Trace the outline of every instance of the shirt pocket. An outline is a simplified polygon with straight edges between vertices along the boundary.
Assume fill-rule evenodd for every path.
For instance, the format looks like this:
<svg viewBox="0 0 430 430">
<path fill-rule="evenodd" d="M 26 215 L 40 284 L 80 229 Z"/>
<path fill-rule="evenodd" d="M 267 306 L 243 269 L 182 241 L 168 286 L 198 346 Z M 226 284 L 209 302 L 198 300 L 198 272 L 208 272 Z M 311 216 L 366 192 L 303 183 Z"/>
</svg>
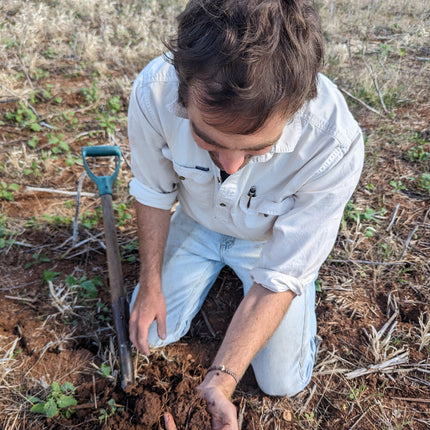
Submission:
<svg viewBox="0 0 430 430">
<path fill-rule="evenodd" d="M 249 196 L 244 195 L 240 199 L 239 204 L 240 210 L 243 216 L 243 222 L 247 228 L 268 228 L 272 227 L 278 216 L 284 215 L 294 207 L 294 196 L 289 196 L 280 202 L 276 202 L 264 197 L 252 197 L 250 202 Z"/>
<path fill-rule="evenodd" d="M 179 179 L 178 188 L 179 193 L 184 198 L 188 200 L 187 204 L 190 204 L 190 198 L 194 203 L 197 202 L 206 206 L 212 203 L 213 199 L 213 187 L 210 185 L 213 178 L 213 174 L 208 167 L 201 167 L 197 166 L 191 167 L 179 164 L 173 160 L 173 167 Z"/>
</svg>

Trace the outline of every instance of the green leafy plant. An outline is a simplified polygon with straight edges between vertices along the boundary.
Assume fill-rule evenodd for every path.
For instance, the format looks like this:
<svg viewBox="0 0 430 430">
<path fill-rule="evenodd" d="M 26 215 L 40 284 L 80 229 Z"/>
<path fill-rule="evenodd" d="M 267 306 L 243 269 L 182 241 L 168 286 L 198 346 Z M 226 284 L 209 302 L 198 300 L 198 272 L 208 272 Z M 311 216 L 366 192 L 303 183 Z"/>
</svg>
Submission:
<svg viewBox="0 0 430 430">
<path fill-rule="evenodd" d="M 30 167 L 28 168 L 24 168 L 23 170 L 23 174 L 27 176 L 29 175 L 33 175 L 35 177 L 41 176 L 40 169 L 39 165 L 37 161 L 33 160 Z"/>
<path fill-rule="evenodd" d="M 421 177 L 421 178 L 418 179 L 418 187 L 420 187 L 422 189 L 428 191 L 426 192 L 430 192 L 430 173 L 423 173 Z"/>
<path fill-rule="evenodd" d="M 100 301 L 99 300 L 96 304 L 98 314 L 97 317 L 100 321 L 105 322 L 109 322 L 111 321 L 110 310 L 108 306 L 102 302 Z"/>
<path fill-rule="evenodd" d="M 121 203 L 117 204 L 114 204 L 113 207 L 116 212 L 118 225 L 120 226 L 124 226 L 127 220 L 131 219 L 132 218 L 131 214 L 126 211 L 127 207 L 125 203 Z"/>
<path fill-rule="evenodd" d="M 99 121 L 100 127 L 104 129 L 108 135 L 110 135 L 114 134 L 115 128 L 115 123 L 117 120 L 116 116 L 109 115 L 104 112 L 103 112 L 101 117 L 98 117 L 97 120 Z"/>
<path fill-rule="evenodd" d="M 425 150 L 423 145 L 419 145 L 416 147 L 411 147 L 407 152 L 407 157 L 411 162 L 420 161 L 428 161 L 430 158 L 430 153 Z"/>
<path fill-rule="evenodd" d="M 103 363 L 101 365 L 101 371 L 102 375 L 104 378 L 108 378 L 112 376 L 111 373 L 112 370 L 111 367 Z"/>
<path fill-rule="evenodd" d="M 92 229 L 97 227 L 102 217 L 102 211 L 101 207 L 97 207 L 94 212 L 85 211 L 80 217 L 80 221 L 83 226 L 89 229 Z"/>
<path fill-rule="evenodd" d="M 390 181 L 389 184 L 393 187 L 395 192 L 397 192 L 401 190 L 405 190 L 406 188 L 403 184 L 401 180 L 396 181 L 394 180 Z"/>
<path fill-rule="evenodd" d="M 104 422 L 106 424 L 108 418 L 112 417 L 118 410 L 118 412 L 122 410 L 122 408 L 118 407 L 118 406 L 113 398 L 111 398 L 108 402 L 108 404 L 109 408 L 103 408 L 100 410 L 100 414 L 98 418 L 100 422 Z"/>
<path fill-rule="evenodd" d="M 27 269 L 31 267 L 36 264 L 41 264 L 46 262 L 50 262 L 50 259 L 47 257 L 45 253 L 36 253 L 32 255 L 32 260 L 26 263 L 24 267 L 24 269 Z"/>
<path fill-rule="evenodd" d="M 54 272 L 50 270 L 44 270 L 42 276 L 42 284 L 47 284 L 50 282 L 54 281 L 56 277 L 61 273 L 57 272 Z"/>
<path fill-rule="evenodd" d="M 115 113 L 119 111 L 121 107 L 120 97 L 118 96 L 114 96 L 109 99 L 107 103 L 107 107 L 110 112 Z"/>
<path fill-rule="evenodd" d="M 136 261 L 137 259 L 138 243 L 137 241 L 133 241 L 129 243 L 121 246 L 121 259 L 128 262 L 132 263 Z"/>
<path fill-rule="evenodd" d="M 78 279 L 73 276 L 74 275 L 70 275 L 65 280 L 66 284 L 77 289 L 80 297 L 87 299 L 93 299 L 97 298 L 99 294 L 97 287 L 103 286 L 103 281 L 101 277 L 97 276 L 91 279 L 87 279 L 85 275 Z"/>
<path fill-rule="evenodd" d="M 9 201 L 14 201 L 14 197 L 13 192 L 18 190 L 19 189 L 19 185 L 15 183 L 9 184 L 3 181 L 0 181 L 0 199 L 3 199 Z"/>
<path fill-rule="evenodd" d="M 98 82 L 99 81 L 95 80 L 92 83 L 91 87 L 87 88 L 86 87 L 81 89 L 81 91 L 84 96 L 86 101 L 91 104 L 96 102 L 99 98 L 99 90 L 97 86 Z"/>
<path fill-rule="evenodd" d="M 32 136 L 27 142 L 27 144 L 30 148 L 34 149 L 36 148 L 39 141 L 40 141 L 39 137 L 35 136 Z"/>
<path fill-rule="evenodd" d="M 47 138 L 48 136 L 48 143 L 53 146 L 52 147 L 52 152 L 55 154 L 59 154 L 65 152 L 67 153 L 71 151 L 70 150 L 69 145 L 64 141 L 63 137 L 64 137 L 62 133 L 58 133 L 56 136 L 52 133 L 48 133 Z"/>
<path fill-rule="evenodd" d="M 42 414 L 49 418 L 53 418 L 61 412 L 61 415 L 68 419 L 74 411 L 72 406 L 76 406 L 78 402 L 75 398 L 74 395 L 76 389 L 72 383 L 66 382 L 60 386 L 58 382 L 53 382 L 50 388 L 50 392 L 45 401 L 35 396 L 28 396 L 27 398 L 33 405 L 30 410 L 32 412 Z"/>
<path fill-rule="evenodd" d="M 33 131 L 37 132 L 41 130 L 41 126 L 38 124 L 38 120 L 37 116 L 30 107 L 26 106 L 24 102 L 21 101 L 18 108 L 13 112 L 8 112 L 5 114 L 5 118 L 10 121 L 14 121 L 18 124 L 20 128 L 28 128 Z"/>
</svg>

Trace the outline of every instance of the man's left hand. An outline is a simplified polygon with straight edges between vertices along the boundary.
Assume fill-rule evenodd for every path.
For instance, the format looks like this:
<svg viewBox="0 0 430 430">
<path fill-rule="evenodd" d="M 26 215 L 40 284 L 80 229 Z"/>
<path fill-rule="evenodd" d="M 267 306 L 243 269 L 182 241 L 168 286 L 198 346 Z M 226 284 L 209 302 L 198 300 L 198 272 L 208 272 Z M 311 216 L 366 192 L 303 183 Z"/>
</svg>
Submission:
<svg viewBox="0 0 430 430">
<path fill-rule="evenodd" d="M 212 430 L 238 430 L 238 425 L 236 409 L 234 405 L 230 402 L 226 396 L 218 387 L 212 386 L 205 387 L 203 383 L 200 387 L 202 397 L 206 400 L 208 413 L 211 415 L 211 426 Z M 168 430 L 178 430 L 171 414 L 166 412 L 164 415 L 165 429 Z"/>
</svg>

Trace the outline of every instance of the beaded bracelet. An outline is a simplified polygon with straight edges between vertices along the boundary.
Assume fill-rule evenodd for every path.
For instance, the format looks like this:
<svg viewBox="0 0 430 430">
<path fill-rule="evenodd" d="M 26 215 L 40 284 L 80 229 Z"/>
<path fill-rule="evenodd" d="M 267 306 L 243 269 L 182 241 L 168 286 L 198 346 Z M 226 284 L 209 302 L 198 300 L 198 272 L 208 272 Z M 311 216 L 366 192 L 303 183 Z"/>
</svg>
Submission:
<svg viewBox="0 0 430 430">
<path fill-rule="evenodd" d="M 237 385 L 239 383 L 239 379 L 237 375 L 232 371 L 228 369 L 223 365 L 219 365 L 221 366 L 211 366 L 207 371 L 208 373 L 212 371 L 220 371 L 225 373 L 228 374 L 233 377 Z"/>
</svg>

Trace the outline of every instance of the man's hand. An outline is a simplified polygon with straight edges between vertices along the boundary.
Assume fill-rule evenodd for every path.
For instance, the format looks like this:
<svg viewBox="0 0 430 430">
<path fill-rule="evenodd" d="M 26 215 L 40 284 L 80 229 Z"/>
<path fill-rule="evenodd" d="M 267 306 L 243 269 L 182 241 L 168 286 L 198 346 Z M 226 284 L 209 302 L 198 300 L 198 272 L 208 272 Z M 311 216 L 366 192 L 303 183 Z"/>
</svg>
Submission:
<svg viewBox="0 0 430 430">
<path fill-rule="evenodd" d="M 212 430 L 238 430 L 238 425 L 236 409 L 234 406 L 220 389 L 216 387 L 209 387 L 202 391 L 201 392 L 201 396 L 207 401 L 207 409 L 211 416 Z"/>
<path fill-rule="evenodd" d="M 203 396 L 203 391 L 201 394 L 205 399 L 207 403 L 207 409 L 211 416 L 211 426 L 212 430 L 238 430 L 238 425 L 235 406 L 230 402 L 221 390 L 215 387 L 207 388 Z M 172 416 L 170 413 L 164 413 L 165 430 L 178 430 Z"/>
<path fill-rule="evenodd" d="M 204 381 L 199 386 L 200 396 L 205 399 L 207 406 L 207 410 L 211 417 L 211 430 L 238 430 L 238 425 L 236 408 L 229 399 L 229 393 L 233 392 L 235 386 L 235 382 L 230 375 L 220 374 L 217 372 L 211 372 L 206 377 Z M 171 414 L 166 412 L 164 415 L 165 426 L 166 430 L 178 430 Z"/>
<path fill-rule="evenodd" d="M 130 339 L 133 344 L 142 352 L 146 355 L 150 355 L 150 352 L 148 344 L 148 333 L 149 327 L 155 319 L 157 325 L 157 330 L 158 336 L 162 339 L 166 339 L 166 309 L 165 300 L 160 288 L 155 290 L 152 288 L 146 289 L 141 286 L 131 313 L 129 325 Z"/>
</svg>

